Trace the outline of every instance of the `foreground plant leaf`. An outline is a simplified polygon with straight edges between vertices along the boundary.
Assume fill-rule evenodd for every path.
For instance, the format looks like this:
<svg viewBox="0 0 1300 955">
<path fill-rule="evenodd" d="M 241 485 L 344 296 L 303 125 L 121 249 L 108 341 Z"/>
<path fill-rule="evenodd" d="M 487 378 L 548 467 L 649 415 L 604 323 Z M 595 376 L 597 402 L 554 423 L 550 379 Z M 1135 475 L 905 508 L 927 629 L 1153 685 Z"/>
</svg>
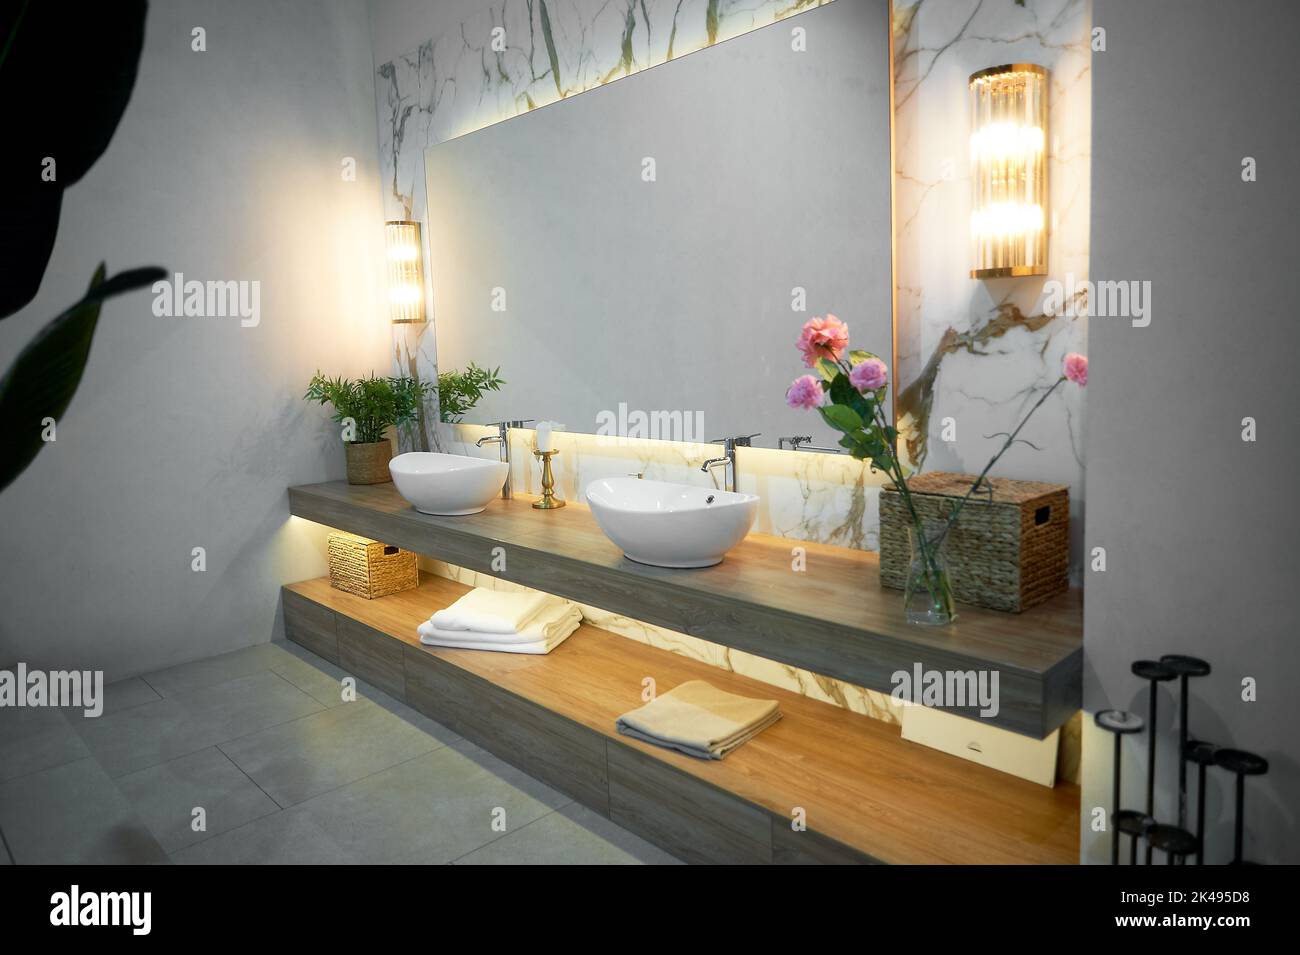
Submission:
<svg viewBox="0 0 1300 955">
<path fill-rule="evenodd" d="M 147 3 L 143 0 L 77 5 L 74 17 L 63 4 L 22 0 L 0 8 L 0 113 L 4 118 L 4 145 L 0 152 L 0 293 L 0 319 L 15 312 L 33 300 L 43 278 L 55 240 L 64 190 L 81 179 L 107 148 L 131 97 L 142 51 Z M 74 119 L 59 104 L 73 104 Z M 54 164 L 47 179 L 47 160 Z"/>
<path fill-rule="evenodd" d="M 48 323 L 22 351 L 0 379 L 0 420 L 8 433 L 0 446 L 0 492 L 25 470 L 46 443 L 42 439 L 42 419 L 51 418 L 57 422 L 69 405 L 81 381 L 104 299 L 149 285 L 167 276 L 163 268 L 149 267 L 128 270 L 105 280 L 105 266 L 102 262 L 96 270 L 87 294 L 78 302 Z"/>
</svg>

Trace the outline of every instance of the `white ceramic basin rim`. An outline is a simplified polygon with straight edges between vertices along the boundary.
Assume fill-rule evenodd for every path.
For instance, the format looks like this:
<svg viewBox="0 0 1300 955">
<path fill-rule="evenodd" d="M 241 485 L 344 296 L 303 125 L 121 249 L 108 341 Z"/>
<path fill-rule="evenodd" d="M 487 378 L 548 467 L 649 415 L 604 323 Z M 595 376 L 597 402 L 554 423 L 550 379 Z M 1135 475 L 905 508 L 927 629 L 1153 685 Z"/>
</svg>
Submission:
<svg viewBox="0 0 1300 955">
<path fill-rule="evenodd" d="M 727 551 L 741 541 L 749 531 L 757 514 L 759 496 L 674 483 L 618 477 L 596 480 L 587 487 L 586 497 L 593 514 L 604 533 L 632 560 L 652 565 L 679 568 L 707 567 L 720 562 Z"/>
<path fill-rule="evenodd" d="M 388 467 L 398 492 L 420 512 L 435 515 L 466 515 L 480 512 L 502 489 L 509 467 L 505 462 L 459 455 L 431 452 L 408 452 L 393 458 Z"/>
</svg>

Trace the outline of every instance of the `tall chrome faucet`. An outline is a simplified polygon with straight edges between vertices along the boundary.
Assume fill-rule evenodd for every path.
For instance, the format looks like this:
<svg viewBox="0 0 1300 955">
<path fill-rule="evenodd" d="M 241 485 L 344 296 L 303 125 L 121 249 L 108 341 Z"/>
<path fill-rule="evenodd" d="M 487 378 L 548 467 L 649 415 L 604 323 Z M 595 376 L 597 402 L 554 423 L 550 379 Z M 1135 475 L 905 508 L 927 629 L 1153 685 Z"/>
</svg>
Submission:
<svg viewBox="0 0 1300 955">
<path fill-rule="evenodd" d="M 478 448 L 488 443 L 496 443 L 500 445 L 500 460 L 508 465 L 505 480 L 502 486 L 501 495 L 502 499 L 506 500 L 513 499 L 512 480 L 510 469 L 511 458 L 509 433 L 512 428 L 522 428 L 528 424 L 533 423 L 534 419 L 517 419 L 490 423 L 498 427 L 498 434 L 481 437 L 475 443 Z"/>
<path fill-rule="evenodd" d="M 706 460 L 702 465 L 700 470 L 707 473 L 717 466 L 724 466 L 724 490 L 734 492 L 736 488 L 736 447 L 751 447 L 752 438 L 757 437 L 761 433 L 755 433 L 750 435 L 713 439 L 712 443 L 719 443 L 723 445 L 723 456 Z"/>
</svg>

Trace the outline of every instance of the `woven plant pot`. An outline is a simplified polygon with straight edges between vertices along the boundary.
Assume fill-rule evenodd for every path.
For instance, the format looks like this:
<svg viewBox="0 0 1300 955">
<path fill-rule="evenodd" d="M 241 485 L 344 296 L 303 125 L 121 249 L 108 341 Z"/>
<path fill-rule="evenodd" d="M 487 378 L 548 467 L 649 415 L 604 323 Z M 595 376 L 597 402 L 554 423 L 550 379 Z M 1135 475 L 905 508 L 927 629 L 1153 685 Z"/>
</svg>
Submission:
<svg viewBox="0 0 1300 955">
<path fill-rule="evenodd" d="M 391 441 L 384 440 L 379 442 L 363 443 L 345 443 L 347 477 L 348 483 L 356 485 L 368 485 L 392 481 L 388 465 L 393 456 Z"/>
<path fill-rule="evenodd" d="M 994 478 L 986 480 L 994 493 L 976 492 L 965 505 L 943 545 L 956 600 L 1001 611 L 1020 612 L 1069 589 L 1069 503 L 1068 486 Z M 909 540 L 910 516 L 898 492 L 887 485 L 880 495 L 880 576 L 882 585 L 903 590 L 907 581 L 911 548 Z M 928 530 L 939 528 L 976 477 L 939 471 L 913 476 L 908 483 L 918 515 Z"/>
</svg>

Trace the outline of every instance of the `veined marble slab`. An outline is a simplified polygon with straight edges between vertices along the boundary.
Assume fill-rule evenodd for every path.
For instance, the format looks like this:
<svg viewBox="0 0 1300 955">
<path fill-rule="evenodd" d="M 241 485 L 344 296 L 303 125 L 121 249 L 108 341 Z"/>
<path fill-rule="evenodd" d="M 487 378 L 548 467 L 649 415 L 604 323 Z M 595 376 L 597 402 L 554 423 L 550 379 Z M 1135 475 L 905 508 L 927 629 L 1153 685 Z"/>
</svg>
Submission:
<svg viewBox="0 0 1300 955">
<path fill-rule="evenodd" d="M 1047 282 L 1085 281 L 1088 275 L 1091 102 L 1091 0 L 944 0 L 894 0 L 898 418 L 908 460 L 919 469 L 978 473 L 1030 407 L 1059 376 L 1065 353 L 1086 351 L 1086 317 L 1054 314 L 1044 303 Z M 968 76 L 981 69 L 1012 62 L 1034 62 L 1051 70 L 1049 110 L 1049 269 L 1044 277 L 971 280 L 968 218 L 970 205 Z M 1082 452 L 1083 390 L 1067 383 L 1045 403 L 1022 434 L 1028 443 L 1015 445 L 998 464 L 998 475 L 1071 486 L 1072 564 L 1077 568 L 1082 549 L 1084 462 Z"/>
<path fill-rule="evenodd" d="M 758 494 L 762 500 L 753 530 L 757 532 L 866 550 L 878 550 L 878 497 L 884 476 L 848 455 L 738 448 L 737 491 Z M 557 492 L 564 500 L 583 501 L 586 486 L 598 478 L 639 474 L 647 479 L 719 487 L 722 479 L 720 472 L 701 473 L 701 463 L 722 453 L 718 444 L 624 438 L 554 431 L 553 445 L 559 453 L 552 460 Z M 520 492 L 541 495 L 540 466 L 534 454 L 537 433 L 527 429 L 512 430 L 512 486 Z M 500 456 L 497 444 L 476 448 L 476 439 L 497 434 L 495 428 L 473 425 L 438 425 L 439 444 L 446 452 L 491 458 Z"/>
<path fill-rule="evenodd" d="M 691 53 L 832 0 L 640 0 L 618 3 L 607 0 L 504 0 L 485 8 L 455 29 L 424 40 L 409 53 L 377 68 L 377 89 L 381 166 L 386 187 L 386 213 L 408 218 L 423 212 L 423 152 L 427 147 Z"/>
</svg>

